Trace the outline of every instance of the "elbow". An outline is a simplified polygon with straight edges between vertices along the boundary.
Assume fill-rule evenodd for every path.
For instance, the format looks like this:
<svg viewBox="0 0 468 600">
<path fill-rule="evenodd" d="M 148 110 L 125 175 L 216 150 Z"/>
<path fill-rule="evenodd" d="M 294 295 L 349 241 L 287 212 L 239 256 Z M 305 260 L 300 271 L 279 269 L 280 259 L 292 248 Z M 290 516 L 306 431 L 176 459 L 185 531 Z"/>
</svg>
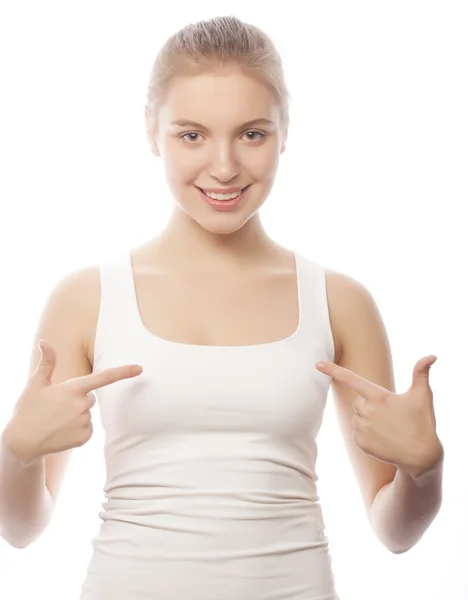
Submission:
<svg viewBox="0 0 468 600">
<path fill-rule="evenodd" d="M 11 547 L 15 549 L 23 549 L 29 547 L 29 542 L 24 539 L 17 538 L 12 536 L 7 532 L 3 529 L 0 529 L 0 537 Z"/>
<path fill-rule="evenodd" d="M 394 540 L 388 540 L 382 539 L 382 537 L 378 535 L 375 536 L 378 540 L 386 550 L 395 555 L 403 554 L 407 552 L 412 549 L 413 545 L 402 546 L 397 545 Z"/>
<path fill-rule="evenodd" d="M 18 521 L 18 519 L 8 521 L 7 523 L 0 521 L 0 537 L 11 547 L 19 550 L 26 549 L 39 539 L 46 529 L 50 521 L 50 513 L 47 517 L 43 514 L 41 519 L 31 523 L 24 520 Z"/>
<path fill-rule="evenodd" d="M 395 555 L 404 554 L 408 552 L 418 543 L 422 536 L 423 532 L 409 536 L 395 535 L 395 531 L 391 532 L 387 530 L 381 531 L 374 528 L 374 534 L 378 540 L 386 550 Z"/>
<path fill-rule="evenodd" d="M 388 528 L 377 527 L 374 520 L 371 524 L 371 528 L 376 538 L 386 550 L 395 555 L 403 554 L 411 550 L 418 540 L 414 539 L 409 539 L 407 535 L 406 537 L 396 535 L 393 528 L 389 530 Z"/>
<path fill-rule="evenodd" d="M 20 550 L 27 548 L 30 544 L 26 542 L 20 542 L 8 541 L 9 544 L 12 548 Z"/>
<path fill-rule="evenodd" d="M 36 532 L 36 535 L 28 537 L 14 537 L 2 532 L 0 535 L 9 546 L 15 549 L 20 550 L 26 549 L 39 539 L 43 532 Z"/>
</svg>

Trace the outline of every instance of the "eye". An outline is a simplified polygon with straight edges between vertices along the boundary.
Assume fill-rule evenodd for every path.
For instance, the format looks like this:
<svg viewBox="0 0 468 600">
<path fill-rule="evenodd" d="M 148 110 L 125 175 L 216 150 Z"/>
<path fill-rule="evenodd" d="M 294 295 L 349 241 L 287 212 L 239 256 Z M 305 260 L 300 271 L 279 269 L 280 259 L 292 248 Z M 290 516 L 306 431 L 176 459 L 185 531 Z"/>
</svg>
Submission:
<svg viewBox="0 0 468 600">
<path fill-rule="evenodd" d="M 197 141 L 195 138 L 195 141 L 192 137 L 192 139 L 186 139 L 188 135 L 189 136 L 197 136 L 201 135 L 195 132 L 189 132 L 179 136 L 180 138 L 189 143 L 192 143 Z"/>
<path fill-rule="evenodd" d="M 262 138 L 266 137 L 266 134 L 264 132 L 256 131 L 249 131 L 245 133 L 245 135 L 252 134 L 259 136 L 261 137 L 253 138 L 249 138 L 249 141 L 255 141 Z"/>
</svg>

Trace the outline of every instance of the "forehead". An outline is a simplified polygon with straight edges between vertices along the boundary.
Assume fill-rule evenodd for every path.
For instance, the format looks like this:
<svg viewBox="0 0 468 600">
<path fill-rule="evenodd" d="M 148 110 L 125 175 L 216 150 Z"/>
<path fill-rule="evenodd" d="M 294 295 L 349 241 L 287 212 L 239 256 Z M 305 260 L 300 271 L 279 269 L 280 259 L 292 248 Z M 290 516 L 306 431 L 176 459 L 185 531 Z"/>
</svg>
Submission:
<svg viewBox="0 0 468 600">
<path fill-rule="evenodd" d="M 161 107 L 160 114 L 161 119 L 167 123 L 179 119 L 187 119 L 203 123 L 216 123 L 225 124 L 243 122 L 262 117 L 278 122 L 279 116 L 279 106 L 273 91 L 269 89 L 267 85 L 255 78 L 233 70 L 173 77 L 169 83 L 164 103 Z"/>
</svg>

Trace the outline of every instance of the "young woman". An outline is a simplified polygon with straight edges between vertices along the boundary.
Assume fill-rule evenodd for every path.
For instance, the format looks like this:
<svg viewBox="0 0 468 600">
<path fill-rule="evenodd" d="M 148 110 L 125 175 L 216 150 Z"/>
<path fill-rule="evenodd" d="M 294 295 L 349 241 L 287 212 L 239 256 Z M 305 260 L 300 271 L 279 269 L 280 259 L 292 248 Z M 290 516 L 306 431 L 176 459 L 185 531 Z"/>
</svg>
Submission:
<svg viewBox="0 0 468 600">
<path fill-rule="evenodd" d="M 391 354 L 385 329 L 370 292 L 358 282 L 277 244 L 264 230 L 258 212 L 271 191 L 288 132 L 288 97 L 280 58 L 270 39 L 259 29 L 230 16 L 189 25 L 171 37 L 161 49 L 152 71 L 145 114 L 151 152 L 162 160 L 175 204 L 170 222 L 160 235 L 104 264 L 78 271 L 59 283 L 49 298 L 37 331 L 29 382 L 3 435 L 1 521 L 4 538 L 24 548 L 41 534 L 51 517 L 71 449 L 85 444 L 92 435 L 91 409 L 97 397 L 106 436 L 107 500 L 100 515 L 102 520 L 80 600 L 240 600 L 327 600 L 338 599 L 316 485 L 316 440 L 331 383 L 345 441 L 371 523 L 379 539 L 394 553 L 404 552 L 419 540 L 440 508 L 443 447 L 437 435 L 428 372 L 437 357 L 427 356 L 415 364 L 411 389 L 401 395 L 395 393 Z"/>
</svg>

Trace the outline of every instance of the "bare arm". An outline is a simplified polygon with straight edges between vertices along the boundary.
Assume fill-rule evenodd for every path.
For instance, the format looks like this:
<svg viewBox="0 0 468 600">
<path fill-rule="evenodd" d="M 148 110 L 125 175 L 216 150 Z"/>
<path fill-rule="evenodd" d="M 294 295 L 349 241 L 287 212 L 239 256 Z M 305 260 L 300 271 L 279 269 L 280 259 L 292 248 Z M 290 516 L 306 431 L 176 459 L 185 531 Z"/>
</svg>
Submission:
<svg viewBox="0 0 468 600">
<path fill-rule="evenodd" d="M 0 535 L 11 545 L 16 548 L 25 548 L 39 537 L 50 522 L 60 485 L 71 456 L 72 450 L 35 458 L 31 462 L 19 453 L 16 430 L 14 452 L 10 444 L 12 418 L 1 435 L 0 458 Z M 34 339 L 30 365 L 30 378 L 36 369 L 40 359 L 40 351 L 37 343 L 40 338 L 45 339 L 55 348 L 57 355 L 57 363 L 52 382 L 57 383 L 73 378 L 90 374 L 92 369 L 86 356 L 84 340 L 84 333 L 86 325 L 86 303 L 83 299 L 89 298 L 89 285 L 97 274 L 90 269 L 86 269 L 63 279 L 52 291 L 41 316 Z M 20 459 L 30 463 L 26 466 Z"/>
<path fill-rule="evenodd" d="M 376 458 L 368 452 L 364 452 L 357 444 L 353 413 L 356 405 L 366 394 L 356 376 L 360 376 L 363 388 L 372 388 L 369 392 L 369 399 L 375 387 L 395 393 L 394 377 L 389 342 L 380 313 L 373 298 L 366 288 L 350 278 L 332 272 L 327 281 L 330 287 L 333 310 L 338 322 L 343 349 L 337 365 L 329 365 L 325 371 L 333 377 L 332 385 L 335 397 L 338 415 L 350 458 L 353 464 L 361 489 L 370 523 L 378 539 L 393 553 L 399 554 L 407 551 L 417 543 L 436 516 L 440 508 L 442 499 L 442 479 L 443 447 L 434 429 L 427 429 L 427 442 L 413 458 L 414 467 L 400 467 Z M 358 431 L 369 430 L 371 421 L 367 419 Z"/>
<path fill-rule="evenodd" d="M 375 302 L 366 289 L 357 281 L 341 273 L 329 270 L 327 274 L 327 285 L 332 322 L 338 334 L 341 344 L 341 351 L 337 364 L 354 372 L 365 378 L 382 386 L 389 390 L 395 391 L 393 366 L 390 346 L 385 328 Z M 353 422 L 353 405 L 359 394 L 349 386 L 333 378 L 331 385 L 338 420 L 350 462 L 357 480 L 366 512 L 369 517 L 375 497 L 381 488 L 393 480 L 397 470 L 395 466 L 378 460 L 362 451 L 355 442 Z"/>
</svg>

